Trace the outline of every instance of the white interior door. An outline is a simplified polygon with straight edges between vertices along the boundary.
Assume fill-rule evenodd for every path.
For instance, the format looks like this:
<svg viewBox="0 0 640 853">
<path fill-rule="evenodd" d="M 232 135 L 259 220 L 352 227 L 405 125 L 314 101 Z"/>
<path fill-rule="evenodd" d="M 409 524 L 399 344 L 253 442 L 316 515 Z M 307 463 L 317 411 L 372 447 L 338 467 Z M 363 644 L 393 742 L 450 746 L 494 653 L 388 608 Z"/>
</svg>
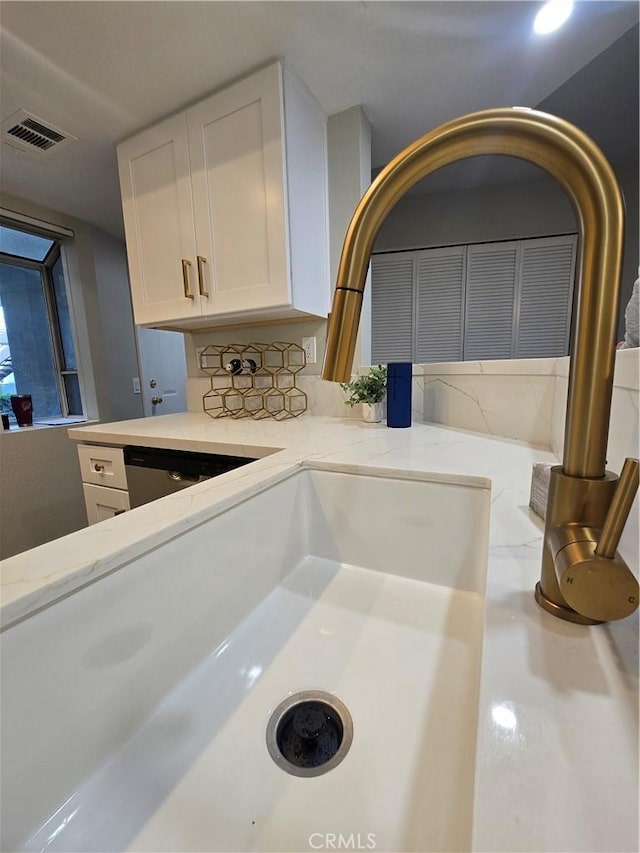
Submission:
<svg viewBox="0 0 640 853">
<path fill-rule="evenodd" d="M 141 375 L 141 387 L 145 417 L 183 412 L 187 410 L 186 397 L 186 360 L 183 333 L 136 327 Z"/>
</svg>

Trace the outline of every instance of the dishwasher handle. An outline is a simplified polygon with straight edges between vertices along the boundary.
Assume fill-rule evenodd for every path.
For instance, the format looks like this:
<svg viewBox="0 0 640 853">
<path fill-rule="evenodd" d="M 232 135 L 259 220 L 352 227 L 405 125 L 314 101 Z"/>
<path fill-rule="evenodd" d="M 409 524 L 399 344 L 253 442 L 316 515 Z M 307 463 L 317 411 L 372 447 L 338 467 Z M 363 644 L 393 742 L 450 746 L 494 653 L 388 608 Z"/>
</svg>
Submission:
<svg viewBox="0 0 640 853">
<path fill-rule="evenodd" d="M 176 450 L 163 448 L 153 448 L 129 445 L 124 447 L 124 461 L 126 466 L 155 469 L 168 472 L 172 479 L 179 479 L 174 474 L 197 483 L 199 478 L 210 478 L 242 466 L 256 460 L 252 458 Z"/>
<path fill-rule="evenodd" d="M 165 472 L 167 476 L 171 481 L 182 482 L 186 481 L 188 482 L 195 483 L 199 481 L 201 477 L 197 474 L 191 474 L 185 473 L 178 471 L 173 470 Z"/>
</svg>

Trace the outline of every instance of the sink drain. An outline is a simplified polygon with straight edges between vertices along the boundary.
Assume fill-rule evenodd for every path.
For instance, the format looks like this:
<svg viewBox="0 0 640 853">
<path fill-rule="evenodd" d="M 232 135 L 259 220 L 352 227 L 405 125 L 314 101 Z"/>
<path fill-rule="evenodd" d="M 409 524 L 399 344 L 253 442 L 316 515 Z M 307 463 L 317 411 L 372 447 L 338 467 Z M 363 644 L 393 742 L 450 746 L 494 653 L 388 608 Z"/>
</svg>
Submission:
<svg viewBox="0 0 640 853">
<path fill-rule="evenodd" d="M 349 750 L 353 735 L 353 725 L 351 717 L 345 705 L 333 695 L 319 691 L 303 691 L 287 698 L 274 710 L 267 727 L 267 746 L 270 754 L 277 765 L 290 774 L 305 777 L 316 776 L 328 772 L 341 762 Z"/>
</svg>

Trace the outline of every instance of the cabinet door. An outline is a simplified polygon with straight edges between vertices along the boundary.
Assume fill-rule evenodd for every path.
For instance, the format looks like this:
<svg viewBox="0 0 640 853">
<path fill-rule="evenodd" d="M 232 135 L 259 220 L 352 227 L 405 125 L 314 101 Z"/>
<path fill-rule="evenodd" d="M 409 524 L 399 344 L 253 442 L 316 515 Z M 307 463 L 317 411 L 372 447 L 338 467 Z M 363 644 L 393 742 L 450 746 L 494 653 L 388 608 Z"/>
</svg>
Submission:
<svg viewBox="0 0 640 853">
<path fill-rule="evenodd" d="M 84 483 L 89 483 L 111 488 L 126 490 L 127 484 L 123 450 L 121 447 L 115 447 L 79 444 L 78 453 L 82 479 Z"/>
<path fill-rule="evenodd" d="M 414 281 L 416 273 L 416 252 L 399 252 L 372 256 L 372 362 L 376 364 L 392 361 L 413 361 L 414 347 Z"/>
<path fill-rule="evenodd" d="M 83 487 L 88 524 L 92 525 L 115 516 L 130 509 L 129 492 L 111 488 L 84 483 Z"/>
<path fill-rule="evenodd" d="M 467 255 L 466 300 L 464 344 L 464 360 L 510 359 L 514 357 L 514 330 L 517 314 L 517 302 L 516 297 L 520 258 L 519 247 L 516 242 L 469 245 Z"/>
<path fill-rule="evenodd" d="M 461 361 L 463 357 L 463 328 L 467 250 L 465 246 L 431 249 L 417 253 L 416 304 L 416 363 L 449 362 Z"/>
<path fill-rule="evenodd" d="M 569 339 L 575 268 L 577 237 L 573 235 L 526 241 L 522 243 L 519 298 L 519 312 L 515 358 L 555 357 L 567 355 L 569 351 Z"/>
<path fill-rule="evenodd" d="M 281 65 L 274 65 L 210 97 L 187 111 L 197 245 L 207 296 L 203 300 L 202 314 L 216 315 L 285 306 L 291 303 L 285 216 L 282 81 Z"/>
<path fill-rule="evenodd" d="M 183 113 L 167 120 L 122 143 L 117 149 L 135 323 L 147 325 L 200 315 L 201 311 L 198 289 L 186 117 Z"/>
</svg>

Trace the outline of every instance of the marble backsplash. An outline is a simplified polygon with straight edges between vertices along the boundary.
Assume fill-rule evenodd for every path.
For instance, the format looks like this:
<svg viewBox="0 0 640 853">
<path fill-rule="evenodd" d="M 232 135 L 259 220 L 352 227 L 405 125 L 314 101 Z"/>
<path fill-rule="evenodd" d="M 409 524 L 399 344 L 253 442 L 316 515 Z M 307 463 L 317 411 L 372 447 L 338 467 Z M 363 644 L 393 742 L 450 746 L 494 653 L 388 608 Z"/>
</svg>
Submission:
<svg viewBox="0 0 640 853">
<path fill-rule="evenodd" d="M 568 382 L 569 357 L 559 358 L 415 365 L 416 378 L 421 378 L 423 385 L 423 420 L 524 441 L 550 448 L 560 457 L 563 449 Z M 608 465 L 618 473 L 626 456 L 637 456 L 639 443 L 638 416 L 640 350 L 617 350 L 616 356 L 608 453 Z"/>
<path fill-rule="evenodd" d="M 626 456 L 638 456 L 640 442 L 639 431 L 639 422 L 640 349 L 617 350 L 616 357 L 607 460 L 609 467 L 618 473 Z M 552 416 L 552 425 L 549 445 L 559 458 L 563 451 L 565 415 L 568 387 L 569 357 L 556 359 L 556 388 Z"/>
<path fill-rule="evenodd" d="M 422 385 L 423 420 L 497 436 L 519 440 L 543 447 L 550 447 L 551 429 L 555 391 L 555 359 L 538 359 L 470 362 L 416 365 L 415 372 Z"/>
<path fill-rule="evenodd" d="M 562 452 L 569 360 L 561 358 L 512 360 L 414 365 L 413 394 L 413 419 L 526 442 L 551 449 L 559 456 Z M 638 454 L 638 415 L 639 367 L 638 350 L 619 350 L 616 355 L 609 448 L 609 465 L 618 472 L 625 456 Z M 320 416 L 360 418 L 359 407 L 347 407 L 344 402 L 346 395 L 338 384 L 323 381 L 319 376 L 298 374 L 298 385 L 308 396 L 308 413 Z M 202 397 L 210 387 L 208 377 L 189 377 L 187 384 L 188 411 L 202 412 Z"/>
</svg>

